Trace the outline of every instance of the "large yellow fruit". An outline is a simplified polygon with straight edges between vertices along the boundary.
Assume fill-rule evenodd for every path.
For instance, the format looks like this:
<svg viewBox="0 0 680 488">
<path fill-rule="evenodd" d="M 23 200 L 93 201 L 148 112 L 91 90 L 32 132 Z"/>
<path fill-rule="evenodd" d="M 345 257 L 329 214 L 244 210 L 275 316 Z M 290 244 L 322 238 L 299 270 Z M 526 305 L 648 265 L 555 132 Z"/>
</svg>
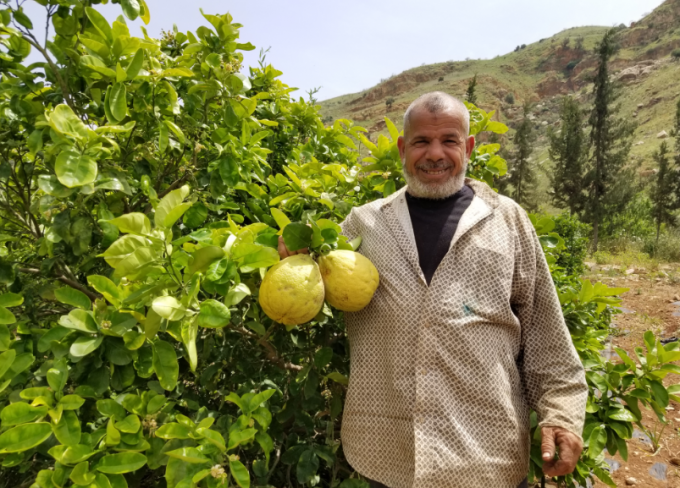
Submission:
<svg viewBox="0 0 680 488">
<path fill-rule="evenodd" d="M 325 287 L 326 293 L 325 297 L 327 302 L 339 310 L 350 312 L 362 310 L 370 302 L 379 284 L 379 276 L 377 270 L 370 260 L 357 252 L 346 250 L 335 250 L 319 258 L 319 266 Z"/>
<path fill-rule="evenodd" d="M 270 268 L 267 272 L 260 287 L 259 298 L 260 305 L 269 318 L 275 321 L 289 326 L 303 324 L 314 318 L 322 308 L 324 301 L 324 286 L 318 266 L 309 255 L 299 254 L 284 259 Z"/>
</svg>

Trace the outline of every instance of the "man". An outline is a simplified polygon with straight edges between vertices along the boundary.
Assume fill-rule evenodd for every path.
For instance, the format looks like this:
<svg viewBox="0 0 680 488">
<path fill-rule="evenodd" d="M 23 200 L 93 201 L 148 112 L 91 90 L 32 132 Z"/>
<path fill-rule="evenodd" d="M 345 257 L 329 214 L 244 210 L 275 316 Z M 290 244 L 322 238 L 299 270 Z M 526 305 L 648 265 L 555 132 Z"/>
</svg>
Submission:
<svg viewBox="0 0 680 488">
<path fill-rule="evenodd" d="M 344 234 L 351 238 L 363 236 L 361 252 L 374 263 L 380 274 L 380 285 L 370 305 L 359 312 L 345 314 L 350 345 L 350 383 L 343 415 L 342 435 L 343 449 L 350 464 L 376 487 L 405 488 L 525 488 L 529 456 L 529 408 L 536 409 L 542 436 L 543 470 L 549 477 L 571 473 L 580 455 L 587 390 L 583 368 L 572 344 L 543 252 L 527 214 L 512 200 L 499 195 L 483 183 L 465 178 L 466 168 L 476 140 L 469 133 L 469 112 L 463 103 L 443 92 L 426 93 L 411 104 L 404 116 L 404 135 L 398 141 L 407 187 L 388 197 L 354 209 L 342 224 Z M 284 258 L 288 250 L 279 246 Z"/>
</svg>

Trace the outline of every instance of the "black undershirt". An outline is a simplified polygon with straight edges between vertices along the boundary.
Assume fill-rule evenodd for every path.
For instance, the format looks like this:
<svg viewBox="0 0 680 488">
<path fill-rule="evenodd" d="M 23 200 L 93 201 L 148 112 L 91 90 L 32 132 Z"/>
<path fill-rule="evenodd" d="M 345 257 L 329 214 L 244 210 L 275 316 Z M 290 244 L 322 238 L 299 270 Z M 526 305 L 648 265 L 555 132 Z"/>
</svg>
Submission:
<svg viewBox="0 0 680 488">
<path fill-rule="evenodd" d="M 453 237 L 461 217 L 472 201 L 475 192 L 466 184 L 460 191 L 453 195 L 444 199 L 434 199 L 418 198 L 406 193 L 406 197 L 419 257 L 419 263 L 428 284 L 429 285 L 437 268 L 448 251 Z"/>
</svg>

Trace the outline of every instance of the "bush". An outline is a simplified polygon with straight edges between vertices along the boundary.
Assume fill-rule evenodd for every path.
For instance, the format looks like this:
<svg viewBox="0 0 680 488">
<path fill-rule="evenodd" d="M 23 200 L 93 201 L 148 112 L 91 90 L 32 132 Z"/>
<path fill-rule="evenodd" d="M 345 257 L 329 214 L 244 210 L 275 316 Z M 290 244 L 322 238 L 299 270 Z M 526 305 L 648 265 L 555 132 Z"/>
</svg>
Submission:
<svg viewBox="0 0 680 488">
<path fill-rule="evenodd" d="M 672 58 L 675 60 L 679 60 L 680 58 L 680 49 L 674 49 L 671 53 Z"/>
<path fill-rule="evenodd" d="M 559 255 L 557 259 L 557 265 L 562 267 L 567 275 L 579 276 L 583 274 L 585 270 L 584 262 L 588 251 L 589 243 L 589 236 L 591 232 L 591 226 L 582 222 L 575 216 L 571 216 L 565 212 L 554 218 L 555 224 L 555 232 L 563 238 L 565 243 L 565 248 Z"/>
<path fill-rule="evenodd" d="M 515 102 L 515 98 L 513 93 L 509 92 L 505 97 L 505 102 L 511 105 L 513 105 Z"/>
</svg>

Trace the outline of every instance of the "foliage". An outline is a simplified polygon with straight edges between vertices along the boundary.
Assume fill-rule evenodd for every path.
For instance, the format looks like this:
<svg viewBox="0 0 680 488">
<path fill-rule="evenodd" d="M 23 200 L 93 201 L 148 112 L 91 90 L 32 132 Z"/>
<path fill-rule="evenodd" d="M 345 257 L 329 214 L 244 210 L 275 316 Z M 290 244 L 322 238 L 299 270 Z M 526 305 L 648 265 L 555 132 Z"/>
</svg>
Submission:
<svg viewBox="0 0 680 488">
<path fill-rule="evenodd" d="M 515 201 L 529 208 L 535 208 L 536 173 L 533 165 L 530 158 L 533 151 L 533 144 L 535 137 L 533 130 L 533 124 L 529 117 L 531 106 L 527 103 L 523 106 L 523 117 L 516 130 L 513 140 L 515 147 L 512 164 L 509 172 L 508 181 L 512 186 L 512 196 Z"/>
<path fill-rule="evenodd" d="M 549 177 L 551 185 L 551 196 L 554 203 L 561 208 L 567 208 L 573 214 L 577 214 L 583 211 L 586 197 L 585 190 L 584 172 L 588 150 L 584 130 L 582 113 L 579 103 L 571 97 L 567 96 L 563 98 L 560 108 L 561 129 L 558 133 L 549 127 L 548 136 L 550 142 L 549 155 L 554 164 L 553 170 Z"/>
<path fill-rule="evenodd" d="M 343 315 L 327 306 L 307 325 L 286 330 L 263 315 L 257 296 L 264 271 L 279 260 L 276 245 L 280 234 L 291 248 L 311 247 L 314 252 L 349 246 L 338 225 L 353 207 L 390 194 L 404 185 L 396 142 L 399 130 L 386 118 L 389 135 L 370 142 L 361 129 L 344 118 L 324 127 L 314 104 L 290 97 L 292 90 L 277 78 L 282 74 L 264 61 L 244 75 L 240 51 L 254 48 L 238 39 L 240 26 L 228 15 L 203 15 L 211 27 L 200 26 L 195 32 L 166 31 L 161 39 L 131 37 L 123 16 L 110 25 L 92 5 L 42 0 L 56 36 L 41 46 L 25 13 L 7 2 L 0 18 L 4 50 L 0 54 L 0 127 L 0 424 L 1 479 L 5 486 L 155 486 L 164 482 L 168 487 L 273 486 L 294 485 L 366 488 L 366 483 L 351 475 L 337 436 L 349 372 Z M 558 265 L 566 244 L 549 218 L 535 221 L 557 283 L 577 290 L 564 298 L 565 314 L 578 332 L 607 325 L 612 290 L 600 287 L 592 296 Z M 469 176 L 490 183 L 507 171 L 497 143 L 477 146 L 469 162 Z M 493 115 L 471 105 L 471 134 L 506 132 L 508 127 L 491 120 Z M 125 17 L 150 20 L 144 0 L 120 0 Z M 581 480 L 600 458 L 592 446 L 581 464 Z M 24 60 L 34 48 L 46 61 L 25 67 Z M 359 145 L 369 150 L 362 161 Z M 599 335 L 587 347 L 597 348 Z"/>
<path fill-rule="evenodd" d="M 562 237 L 565 243 L 565 251 L 560 253 L 557 259 L 556 264 L 562 268 L 565 275 L 570 276 L 579 276 L 584 273 L 585 269 L 584 262 L 587 254 L 589 243 L 589 237 L 591 229 L 589 225 L 582 222 L 573 214 L 563 213 L 553 218 L 555 225 L 555 232 Z"/>
<path fill-rule="evenodd" d="M 513 105 L 515 102 L 515 98 L 513 93 L 511 92 L 509 92 L 505 97 L 505 102 L 511 105 Z"/>
<path fill-rule="evenodd" d="M 619 106 L 615 104 L 619 94 L 609 75 L 608 63 L 617 48 L 614 41 L 615 30 L 611 29 L 604 36 L 597 48 L 598 64 L 594 80 L 593 95 L 593 106 L 588 122 L 590 129 L 591 161 L 585 176 L 588 193 L 588 199 L 584 214 L 586 221 L 593 225 L 593 250 L 597 251 L 600 224 L 622 211 L 631 200 L 635 190 L 633 184 L 634 168 L 627 164 L 635 125 L 630 121 L 617 117 Z"/>
<path fill-rule="evenodd" d="M 669 150 L 667 142 L 663 141 L 658 150 L 654 153 L 653 157 L 658 166 L 658 172 L 655 176 L 655 180 L 650 192 L 650 199 L 652 203 L 652 213 L 656 229 L 656 243 L 658 244 L 661 227 L 664 223 L 670 226 L 676 226 L 676 218 L 674 211 L 680 208 L 680 168 L 675 165 L 675 161 L 669 160 Z"/>
<path fill-rule="evenodd" d="M 471 104 L 476 105 L 477 101 L 476 89 L 477 81 L 477 75 L 475 74 L 468 84 L 465 95 L 465 100 Z"/>
</svg>

